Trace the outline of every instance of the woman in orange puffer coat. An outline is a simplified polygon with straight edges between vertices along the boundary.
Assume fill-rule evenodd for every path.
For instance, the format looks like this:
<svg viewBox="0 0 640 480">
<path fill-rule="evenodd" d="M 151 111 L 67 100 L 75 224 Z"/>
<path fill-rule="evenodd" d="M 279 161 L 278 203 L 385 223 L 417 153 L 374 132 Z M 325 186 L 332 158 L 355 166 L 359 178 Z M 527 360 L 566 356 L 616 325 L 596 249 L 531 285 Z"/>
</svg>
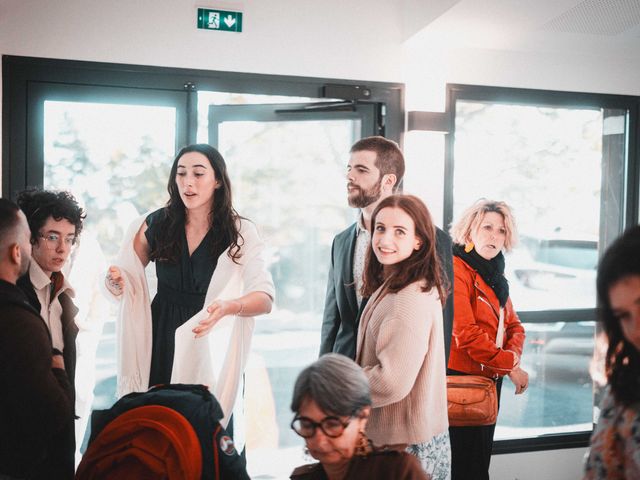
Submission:
<svg viewBox="0 0 640 480">
<path fill-rule="evenodd" d="M 482 375 L 495 380 L 499 398 L 503 376 L 507 374 L 516 387 L 515 394 L 522 394 L 528 386 L 528 374 L 519 367 L 525 337 L 524 329 L 515 312 L 509 296 L 509 287 L 504 275 L 504 261 L 503 250 L 510 250 L 516 239 L 515 223 L 510 209 L 506 203 L 482 199 L 472 205 L 452 228 L 454 276 L 454 324 L 448 367 L 449 375 Z M 488 479 L 495 424 L 481 427 L 449 427 L 452 451 L 452 479 Z"/>
</svg>

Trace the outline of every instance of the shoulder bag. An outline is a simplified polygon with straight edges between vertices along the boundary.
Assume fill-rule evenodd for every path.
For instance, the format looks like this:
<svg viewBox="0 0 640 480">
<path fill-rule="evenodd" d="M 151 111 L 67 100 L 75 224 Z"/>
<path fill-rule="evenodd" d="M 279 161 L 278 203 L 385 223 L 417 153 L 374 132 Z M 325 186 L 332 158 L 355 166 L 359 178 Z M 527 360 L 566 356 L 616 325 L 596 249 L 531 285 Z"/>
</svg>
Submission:
<svg viewBox="0 0 640 480">
<path fill-rule="evenodd" d="M 450 426 L 480 426 L 496 424 L 498 409 L 498 403 L 496 385 L 493 379 L 479 375 L 447 375 L 447 403 L 449 422 Z M 500 308 L 499 322 L 496 343 L 498 347 L 502 347 L 502 337 L 504 329 L 504 310 Z"/>
</svg>

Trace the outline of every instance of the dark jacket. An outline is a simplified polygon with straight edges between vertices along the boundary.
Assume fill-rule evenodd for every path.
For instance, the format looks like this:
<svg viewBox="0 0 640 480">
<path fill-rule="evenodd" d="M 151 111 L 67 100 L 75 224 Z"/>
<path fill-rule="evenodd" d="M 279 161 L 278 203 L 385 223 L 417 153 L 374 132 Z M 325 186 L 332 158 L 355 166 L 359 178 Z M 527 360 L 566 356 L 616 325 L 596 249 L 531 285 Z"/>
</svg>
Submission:
<svg viewBox="0 0 640 480">
<path fill-rule="evenodd" d="M 71 386 L 64 371 L 60 369 L 52 369 L 52 345 L 48 329 L 38 312 L 29 304 L 25 294 L 16 286 L 0 279 L 0 382 L 3 386 L 3 392 L 0 396 L 0 473 L 20 478 L 54 478 L 49 470 L 45 477 L 44 465 L 48 463 L 56 448 L 57 436 L 73 422 L 73 407 Z"/>
<path fill-rule="evenodd" d="M 62 327 L 64 346 L 63 354 L 65 366 L 65 370 L 73 388 L 75 384 L 76 352 L 76 340 L 79 330 L 75 322 L 75 318 L 79 310 L 72 301 L 70 296 L 63 292 L 59 295 L 59 299 L 62 309 L 61 323 Z M 22 289 L 32 307 L 39 313 L 41 310 L 41 306 L 27 271 L 27 273 L 18 279 L 17 286 Z"/>
<path fill-rule="evenodd" d="M 366 304 L 366 298 L 358 309 L 353 274 L 353 259 L 356 241 L 356 223 L 335 236 L 332 247 L 331 258 L 321 335 L 320 355 L 331 352 L 340 353 L 355 360 L 357 333 L 360 316 Z M 452 292 L 453 282 L 452 243 L 450 238 L 442 229 L 436 228 L 436 247 L 442 268 L 450 286 L 450 294 L 447 299 L 443 312 L 445 347 L 445 360 L 448 360 L 453 322 L 453 297 Z"/>
<path fill-rule="evenodd" d="M 345 479 L 350 480 L 428 480 L 427 475 L 422 469 L 416 457 L 405 452 L 391 451 L 378 451 L 365 456 L 354 456 L 351 461 Z M 321 464 L 317 463 L 296 468 L 289 477 L 294 480 L 327 480 L 327 476 Z"/>
<path fill-rule="evenodd" d="M 73 478 L 75 467 L 75 437 L 74 418 L 72 418 L 63 431 L 59 432 L 55 446 L 55 453 L 51 455 L 50 460 L 38 478 Z M 75 379 L 76 357 L 76 340 L 78 329 L 75 320 L 78 310 L 67 293 L 63 292 L 58 296 L 62 309 L 61 319 L 64 347 L 63 354 L 65 369 L 71 388 L 72 407 L 75 405 Z M 21 288 L 31 305 L 37 312 L 41 312 L 41 305 L 27 272 L 17 282 L 17 286 Z M 54 476 L 51 472 L 55 472 Z"/>
</svg>

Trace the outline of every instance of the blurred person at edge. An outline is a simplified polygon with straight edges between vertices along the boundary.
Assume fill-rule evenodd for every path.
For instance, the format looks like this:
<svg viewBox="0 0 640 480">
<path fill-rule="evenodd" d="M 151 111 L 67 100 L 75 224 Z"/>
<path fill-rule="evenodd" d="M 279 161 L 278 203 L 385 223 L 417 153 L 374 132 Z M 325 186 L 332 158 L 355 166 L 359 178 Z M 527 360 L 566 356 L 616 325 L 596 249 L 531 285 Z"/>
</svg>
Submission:
<svg viewBox="0 0 640 480">
<path fill-rule="evenodd" d="M 65 361 L 60 351 L 53 352 L 50 331 L 37 310 L 33 308 L 23 290 L 16 285 L 19 278 L 28 272 L 32 248 L 31 241 L 32 236 L 25 216 L 15 204 L 5 199 L 0 199 L 0 312 L 0 383 L 4 386 L 0 398 L 0 479 L 73 479 L 73 472 L 56 470 L 54 464 L 67 458 L 55 458 L 60 452 L 57 445 L 61 435 L 68 431 L 73 422 L 72 388 L 65 370 Z"/>
<path fill-rule="evenodd" d="M 522 394 L 528 387 L 528 374 L 519 367 L 525 338 L 524 329 L 509 298 L 509 286 L 504 274 L 505 262 L 502 250 L 509 251 L 516 242 L 517 234 L 514 217 L 509 206 L 504 202 L 481 199 L 468 208 L 452 227 L 454 275 L 454 323 L 448 369 L 449 375 L 481 375 L 495 380 L 499 402 L 503 376 L 507 374 L 515 386 L 515 394 Z M 452 480 L 488 479 L 495 424 L 486 426 L 449 427 L 452 451 Z M 499 331 L 502 318 L 503 330 Z"/>
<path fill-rule="evenodd" d="M 75 320 L 79 310 L 72 300 L 75 296 L 75 291 L 63 271 L 83 229 L 84 211 L 70 192 L 33 189 L 24 191 L 18 194 L 17 203 L 26 216 L 31 231 L 32 259 L 28 272 L 19 279 L 17 284 L 24 292 L 30 303 L 41 315 L 50 331 L 54 351 L 63 353 L 66 374 L 72 387 L 73 400 L 75 404 L 76 341 L 79 330 Z M 75 422 L 71 420 L 66 431 L 60 434 L 50 457 L 50 464 L 43 471 L 47 472 L 48 478 L 64 479 L 73 477 L 75 469 Z"/>
<path fill-rule="evenodd" d="M 372 399 L 372 409 L 366 432 L 376 445 L 389 444 L 391 448 L 405 449 L 417 457 L 426 473 L 434 479 L 445 480 L 450 478 L 450 446 L 448 430 L 444 344 L 442 309 L 446 299 L 447 285 L 436 250 L 436 231 L 428 209 L 419 198 L 409 195 L 392 195 L 381 201 L 373 212 L 371 219 L 373 232 L 370 246 L 367 252 L 362 292 L 369 300 L 362 313 L 357 341 L 356 362 L 362 366 L 370 384 Z"/>
<path fill-rule="evenodd" d="M 365 435 L 365 429 L 371 410 L 371 397 L 367 377 L 359 366 L 352 360 L 340 354 L 330 353 L 323 356 L 301 372 L 295 383 L 291 408 L 295 415 L 291 427 L 299 435 L 305 439 L 306 451 L 320 462 L 295 468 L 290 478 L 296 480 L 377 480 L 422 480 L 428 478 L 415 457 L 405 452 L 375 448 Z"/>
<path fill-rule="evenodd" d="M 599 264 L 597 278 L 597 290 L 600 322 L 608 340 L 605 365 L 608 384 L 602 397 L 598 422 L 591 436 L 590 449 L 586 459 L 584 479 L 640 479 L 640 226 L 634 226 L 628 230 L 609 247 Z"/>
</svg>

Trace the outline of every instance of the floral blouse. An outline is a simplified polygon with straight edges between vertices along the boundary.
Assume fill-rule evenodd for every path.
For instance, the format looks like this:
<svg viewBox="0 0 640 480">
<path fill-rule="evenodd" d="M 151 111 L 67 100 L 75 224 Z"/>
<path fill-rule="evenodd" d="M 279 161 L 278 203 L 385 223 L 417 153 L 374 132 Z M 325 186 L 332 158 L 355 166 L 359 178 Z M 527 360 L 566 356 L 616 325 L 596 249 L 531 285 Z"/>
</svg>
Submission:
<svg viewBox="0 0 640 480">
<path fill-rule="evenodd" d="M 585 480 L 598 479 L 640 479 L 640 402 L 627 407 L 616 404 L 611 388 L 607 388 L 602 399 L 600 416 L 591 438 L 591 446 L 585 465 Z"/>
</svg>

